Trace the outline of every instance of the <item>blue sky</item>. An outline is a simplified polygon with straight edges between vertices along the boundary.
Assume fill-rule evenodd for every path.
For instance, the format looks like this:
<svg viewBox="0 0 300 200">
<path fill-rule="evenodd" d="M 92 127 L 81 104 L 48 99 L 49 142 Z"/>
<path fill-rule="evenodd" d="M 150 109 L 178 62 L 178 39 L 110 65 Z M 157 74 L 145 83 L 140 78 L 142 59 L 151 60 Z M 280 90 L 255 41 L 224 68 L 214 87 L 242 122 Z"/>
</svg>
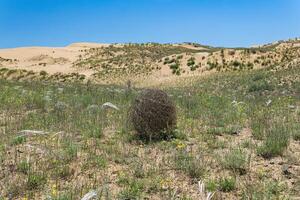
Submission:
<svg viewBox="0 0 300 200">
<path fill-rule="evenodd" d="M 255 44 L 268 43 L 276 40 L 300 37 L 300 0 L 0 0 L 0 48 L 24 46 L 64 46 L 74 42 L 124 43 L 131 42 L 158 42 L 162 43 L 193 42 L 217 46 L 249 46 Z"/>
</svg>

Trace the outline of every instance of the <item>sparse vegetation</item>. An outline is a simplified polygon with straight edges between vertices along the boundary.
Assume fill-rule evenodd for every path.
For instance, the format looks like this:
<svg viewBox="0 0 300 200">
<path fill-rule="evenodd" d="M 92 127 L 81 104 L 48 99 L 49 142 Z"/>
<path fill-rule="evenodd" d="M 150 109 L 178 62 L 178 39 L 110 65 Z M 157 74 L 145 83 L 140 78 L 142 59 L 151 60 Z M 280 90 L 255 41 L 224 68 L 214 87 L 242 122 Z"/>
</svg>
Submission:
<svg viewBox="0 0 300 200">
<path fill-rule="evenodd" d="M 282 60 L 274 47 L 264 47 L 250 50 L 234 49 L 232 53 L 225 49 L 210 49 L 206 56 L 194 54 L 199 50 L 188 50 L 190 54 L 185 54 L 187 49 L 171 45 L 147 44 L 139 45 L 129 44 L 124 47 L 115 46 L 87 49 L 79 62 L 74 63 L 78 68 L 90 67 L 98 70 L 94 76 L 104 74 L 117 76 L 121 74 L 150 73 L 160 68 L 152 69 L 152 64 L 161 60 L 159 66 L 174 69 L 183 73 L 184 69 L 197 66 L 196 60 L 202 63 L 201 71 L 207 67 L 221 72 L 205 76 L 178 77 L 180 85 L 164 84 L 156 86 L 166 92 L 150 93 L 148 101 L 140 98 L 144 93 L 143 88 L 115 85 L 98 85 L 91 82 L 82 84 L 86 77 L 80 74 L 50 74 L 10 68 L 0 68 L 0 119 L 0 178 L 0 198 L 23 199 L 80 199 L 90 191 L 96 191 L 103 199 L 170 199 L 175 197 L 179 199 L 199 199 L 198 181 L 204 181 L 207 191 L 215 192 L 214 199 L 291 199 L 299 196 L 299 142 L 300 70 L 299 65 L 295 64 L 288 68 L 275 66 L 275 59 Z M 134 120 L 136 132 L 130 125 L 131 102 L 139 102 L 133 105 L 133 110 L 140 114 Z M 289 63 L 295 56 L 292 52 L 288 52 L 282 62 Z M 116 105 L 119 109 L 107 108 L 102 106 L 106 101 Z M 267 68 L 255 69 L 261 67 L 259 63 L 264 63 Z M 224 62 L 219 57 L 223 51 Z M 164 94 L 162 99 L 155 94 Z"/>
</svg>

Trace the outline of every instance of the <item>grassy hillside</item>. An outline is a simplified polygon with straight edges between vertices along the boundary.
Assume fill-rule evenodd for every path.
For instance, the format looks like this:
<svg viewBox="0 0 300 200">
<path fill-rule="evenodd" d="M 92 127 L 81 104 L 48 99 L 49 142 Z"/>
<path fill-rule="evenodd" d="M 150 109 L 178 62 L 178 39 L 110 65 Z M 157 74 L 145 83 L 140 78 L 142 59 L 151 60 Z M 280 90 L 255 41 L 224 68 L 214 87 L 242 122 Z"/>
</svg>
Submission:
<svg viewBox="0 0 300 200">
<path fill-rule="evenodd" d="M 215 192 L 213 199 L 287 199 L 300 196 L 300 66 L 287 70 L 273 71 L 269 70 L 237 71 L 228 73 L 224 72 L 205 77 L 184 79 L 175 87 L 164 85 L 163 88 L 169 93 L 176 103 L 178 114 L 178 127 L 173 137 L 166 141 L 152 142 L 145 142 L 135 138 L 127 119 L 127 115 L 130 103 L 141 89 L 128 90 L 124 87 L 112 85 L 86 85 L 74 83 L 13 82 L 0 79 L 0 180 L 0 199 L 8 198 L 17 199 L 78 199 L 91 190 L 96 190 L 101 199 L 200 199 L 197 182 L 204 181 L 207 191 Z M 106 102 L 111 102 L 118 106 L 121 110 L 102 109 L 101 105 Z M 43 132 L 23 131 L 32 130 Z"/>
<path fill-rule="evenodd" d="M 164 57 L 176 54 L 187 53 L 194 53 L 200 51 L 177 46 L 165 44 L 165 45 L 153 43 L 148 43 L 146 44 L 129 44 L 118 46 L 110 45 L 109 47 L 93 48 L 86 51 L 84 56 L 80 57 L 74 64 L 74 66 L 80 69 L 85 68 L 92 69 L 96 71 L 92 76 L 97 80 L 106 79 L 110 80 L 117 79 L 121 77 L 136 77 L 144 75 L 148 75 L 156 71 L 162 70 L 160 69 L 163 68 L 156 63 L 161 62 Z"/>
</svg>

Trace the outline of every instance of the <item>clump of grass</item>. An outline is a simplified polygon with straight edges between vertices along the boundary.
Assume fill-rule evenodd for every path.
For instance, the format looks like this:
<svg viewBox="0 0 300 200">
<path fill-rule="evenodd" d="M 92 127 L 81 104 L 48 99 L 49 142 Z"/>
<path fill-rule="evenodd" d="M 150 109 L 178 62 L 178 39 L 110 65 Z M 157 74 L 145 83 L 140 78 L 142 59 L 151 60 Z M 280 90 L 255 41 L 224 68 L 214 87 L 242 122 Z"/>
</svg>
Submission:
<svg viewBox="0 0 300 200">
<path fill-rule="evenodd" d="M 299 141 L 300 141 L 300 124 L 295 123 L 295 124 L 290 126 L 293 127 L 291 129 L 292 133 L 291 134 L 294 140 Z"/>
<path fill-rule="evenodd" d="M 264 139 L 267 133 L 266 133 L 269 128 L 270 130 L 270 117 L 266 111 L 262 110 L 261 111 L 255 112 L 255 116 L 252 117 L 251 121 L 251 125 L 252 133 L 255 139 L 259 139 L 260 140 Z"/>
<path fill-rule="evenodd" d="M 286 149 L 289 143 L 289 139 L 290 135 L 287 131 L 286 127 L 282 124 L 275 124 L 275 125 L 271 127 L 268 131 L 266 138 L 262 145 L 258 147 L 257 152 L 258 154 L 267 159 L 277 156 L 283 155 L 284 150 Z"/>
<path fill-rule="evenodd" d="M 232 149 L 227 152 L 221 162 L 224 167 L 233 171 L 241 174 L 245 174 L 246 172 L 248 161 L 248 157 L 245 152 L 241 149 L 239 148 L 235 148 L 237 149 Z"/>
<path fill-rule="evenodd" d="M 58 177 L 62 179 L 66 179 L 70 176 L 72 175 L 72 171 L 70 167 L 67 165 L 59 165 L 56 169 L 55 173 L 54 171 L 56 177 Z"/>
<path fill-rule="evenodd" d="M 204 160 L 198 157 L 194 157 L 190 154 L 184 150 L 178 150 L 175 152 L 174 163 L 175 161 L 175 166 L 180 170 L 181 170 L 190 176 L 191 178 L 196 179 L 203 177 L 206 172 L 206 169 L 204 164 Z"/>
<path fill-rule="evenodd" d="M 260 81 L 256 81 L 250 84 L 248 90 L 248 92 L 256 92 L 267 91 L 271 91 L 275 88 L 272 85 L 265 80 L 258 80 Z"/>
<path fill-rule="evenodd" d="M 236 180 L 234 178 L 230 178 L 226 177 L 227 178 L 221 178 L 218 183 L 219 189 L 220 191 L 225 192 L 230 192 L 234 190 L 235 190 L 236 186 Z"/>
<path fill-rule="evenodd" d="M 30 163 L 29 163 L 26 161 L 23 161 L 19 162 L 17 166 L 17 170 L 25 174 L 28 174 L 30 169 Z"/>
<path fill-rule="evenodd" d="M 65 140 L 67 141 L 64 141 L 63 147 L 64 149 L 63 153 L 64 159 L 66 162 L 70 162 L 71 161 L 75 158 L 77 157 L 78 148 L 76 144 L 69 139 Z"/>
<path fill-rule="evenodd" d="M 217 127 L 209 128 L 207 131 L 208 134 L 218 135 L 227 134 L 232 135 L 236 135 L 241 132 L 242 127 L 238 126 L 230 126 L 226 127 Z"/>
<path fill-rule="evenodd" d="M 46 178 L 45 174 L 37 172 L 32 172 L 28 174 L 27 181 L 27 189 L 30 190 L 35 190 L 43 187 L 43 185 L 47 182 L 47 178 Z"/>
<path fill-rule="evenodd" d="M 250 182 L 246 182 L 241 197 L 241 199 L 245 200 L 248 199 L 258 200 L 263 199 L 286 199 L 284 198 L 283 198 L 282 193 L 286 188 L 286 186 L 282 184 L 275 180 L 269 181 L 265 180 L 262 182 L 254 182 L 256 183 Z"/>
<path fill-rule="evenodd" d="M 129 182 L 125 187 L 124 189 L 120 191 L 118 195 L 118 199 L 141 199 L 144 187 L 144 184 L 140 181 L 134 181 L 136 180 Z"/>
<path fill-rule="evenodd" d="M 72 200 L 73 199 L 73 195 L 74 194 L 70 193 L 64 192 L 66 193 L 60 194 L 56 197 L 51 197 L 51 200 Z"/>
<path fill-rule="evenodd" d="M 146 175 L 146 173 L 144 169 L 143 163 L 140 161 L 138 160 L 134 162 L 133 167 L 133 175 L 137 178 L 144 178 Z"/>
<path fill-rule="evenodd" d="M 215 192 L 218 188 L 218 182 L 217 184 L 215 180 L 210 180 L 204 185 L 206 186 L 206 190 L 210 192 Z"/>
<path fill-rule="evenodd" d="M 26 137 L 24 136 L 18 136 L 14 138 L 13 137 L 12 144 L 14 145 L 18 145 L 26 142 Z"/>
</svg>

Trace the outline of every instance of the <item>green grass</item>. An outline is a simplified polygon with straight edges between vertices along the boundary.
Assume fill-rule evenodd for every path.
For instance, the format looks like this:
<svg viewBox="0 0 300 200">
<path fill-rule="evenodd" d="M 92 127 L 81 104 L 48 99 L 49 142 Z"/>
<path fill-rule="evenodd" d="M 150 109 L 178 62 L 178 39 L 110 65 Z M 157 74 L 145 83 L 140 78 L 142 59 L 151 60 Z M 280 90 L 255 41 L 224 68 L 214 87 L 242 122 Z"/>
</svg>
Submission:
<svg viewBox="0 0 300 200">
<path fill-rule="evenodd" d="M 266 138 L 261 146 L 258 147 L 257 152 L 257 153 L 265 158 L 271 158 L 275 156 L 283 155 L 284 151 L 287 147 L 289 143 L 289 140 L 290 136 L 288 131 L 283 123 L 281 124 L 276 124 L 267 131 L 269 131 L 266 136 Z"/>
<path fill-rule="evenodd" d="M 241 199 L 245 200 L 248 199 L 258 200 L 263 199 L 278 199 L 278 198 L 282 192 L 282 191 L 287 190 L 287 189 L 286 185 L 279 183 L 281 182 L 275 181 L 270 181 L 266 180 L 265 182 L 261 183 L 252 184 L 246 185 L 246 186 L 242 194 Z M 288 197 L 283 195 L 279 198 L 283 199 L 287 199 Z"/>
<path fill-rule="evenodd" d="M 281 167 L 275 159 L 281 159 L 293 168 L 300 163 L 296 159 L 292 162 L 290 158 L 297 157 L 296 151 L 299 146 L 300 69 L 296 67 L 289 70 L 274 71 L 262 70 L 224 73 L 220 73 L 206 77 L 190 79 L 183 79 L 178 87 L 163 86 L 177 105 L 178 125 L 174 139 L 145 143 L 135 137 L 127 116 L 131 101 L 138 95 L 139 89 L 128 92 L 123 86 L 109 85 L 85 85 L 76 83 L 17 82 L 0 80 L 0 160 L 1 170 L 0 197 L 22 198 L 30 197 L 39 199 L 51 194 L 54 199 L 78 199 L 91 190 L 102 191 L 102 196 L 108 196 L 114 199 L 171 198 L 175 196 L 184 199 L 194 199 L 197 195 L 197 182 L 201 180 L 205 182 L 208 190 L 216 192 L 216 197 L 225 198 L 252 199 L 269 198 L 278 199 L 282 196 L 292 197 L 299 196 L 296 185 L 290 183 L 298 181 L 293 175 L 290 179 L 281 173 L 275 174 L 280 183 L 272 185 L 273 177 L 272 171 L 280 171 Z M 30 135 L 20 136 L 20 130 L 37 130 L 49 132 L 45 135 Z M 104 102 L 111 102 L 119 107 L 121 111 L 100 109 Z M 53 196 L 50 191 L 55 184 L 59 196 Z M 287 191 L 281 188 L 282 183 L 289 183 L 291 188 Z M 244 184 L 249 177 L 252 181 Z"/>
<path fill-rule="evenodd" d="M 204 176 L 205 172 L 205 164 L 203 159 L 191 156 L 189 153 L 182 150 L 180 150 L 175 153 L 175 156 L 174 161 L 176 167 L 184 172 L 192 178 L 198 180 Z"/>
<path fill-rule="evenodd" d="M 27 189 L 30 190 L 34 190 L 40 188 L 42 188 L 45 183 L 46 185 L 47 178 L 46 180 L 46 176 L 42 173 L 32 172 L 28 174 L 27 181 Z"/>
<path fill-rule="evenodd" d="M 234 190 L 236 186 L 236 180 L 233 178 L 221 178 L 218 183 L 219 186 L 219 190 L 225 192 L 229 192 Z"/>
<path fill-rule="evenodd" d="M 221 159 L 221 162 L 224 167 L 233 171 L 241 174 L 245 174 L 248 167 L 249 160 L 248 162 L 249 157 L 242 149 L 238 148 L 234 149 L 231 149 L 223 155 L 223 159 Z"/>
</svg>

